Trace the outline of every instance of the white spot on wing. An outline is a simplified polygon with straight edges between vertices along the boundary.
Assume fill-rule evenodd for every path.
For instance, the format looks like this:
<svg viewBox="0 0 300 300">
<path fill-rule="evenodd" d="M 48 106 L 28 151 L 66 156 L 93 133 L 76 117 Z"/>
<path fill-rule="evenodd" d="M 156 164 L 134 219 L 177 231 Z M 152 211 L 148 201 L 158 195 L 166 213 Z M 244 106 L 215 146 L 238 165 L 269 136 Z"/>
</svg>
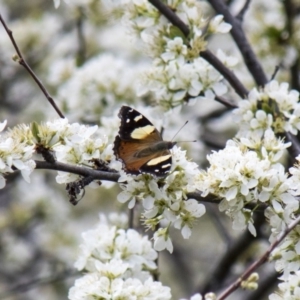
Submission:
<svg viewBox="0 0 300 300">
<path fill-rule="evenodd" d="M 141 115 L 139 115 L 135 117 L 134 120 L 136 122 L 137 122 L 142 119 L 143 119 L 143 116 Z"/>
<path fill-rule="evenodd" d="M 168 164 L 161 166 L 161 168 L 166 168 L 171 167 L 171 164 Z"/>
<path fill-rule="evenodd" d="M 130 119 L 128 119 L 127 118 L 126 123 L 129 123 L 130 121 Z"/>
<path fill-rule="evenodd" d="M 167 155 L 161 156 L 153 159 L 148 162 L 147 165 L 150 166 L 159 164 L 164 161 L 165 161 L 171 157 L 171 154 L 169 154 Z M 167 167 L 169 164 L 165 165 L 163 165 Z"/>
<path fill-rule="evenodd" d="M 136 128 L 136 129 L 132 131 L 131 136 L 132 138 L 137 139 L 143 139 L 153 132 L 155 129 L 155 127 L 151 125 L 147 125 L 147 126 Z"/>
</svg>

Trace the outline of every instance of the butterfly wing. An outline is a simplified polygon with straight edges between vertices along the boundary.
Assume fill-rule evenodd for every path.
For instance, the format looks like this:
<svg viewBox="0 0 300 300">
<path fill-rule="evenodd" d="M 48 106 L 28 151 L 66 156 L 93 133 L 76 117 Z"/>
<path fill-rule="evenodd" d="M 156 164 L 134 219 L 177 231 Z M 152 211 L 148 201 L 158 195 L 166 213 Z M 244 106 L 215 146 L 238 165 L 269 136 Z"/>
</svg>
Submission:
<svg viewBox="0 0 300 300">
<path fill-rule="evenodd" d="M 154 174 L 157 176 L 163 176 L 170 170 L 172 162 L 171 154 L 168 149 L 174 145 L 163 141 L 161 135 L 149 120 L 137 111 L 127 106 L 123 106 L 120 110 L 119 115 L 121 122 L 119 133 L 114 142 L 114 152 L 117 158 L 123 161 L 125 171 L 130 174 L 149 173 Z"/>
<path fill-rule="evenodd" d="M 160 134 L 151 122 L 144 116 L 133 108 L 126 106 L 122 106 L 118 115 L 121 120 L 121 123 L 119 133 L 120 139 L 130 141 L 134 139 L 141 141 L 146 140 L 148 142 L 161 141 L 162 139 Z"/>
<path fill-rule="evenodd" d="M 164 176 L 170 169 L 172 162 L 171 154 L 169 150 L 166 150 L 158 152 L 153 152 L 153 153 L 143 157 L 137 157 L 136 154 L 148 147 L 153 143 L 144 143 L 133 141 L 126 141 L 122 140 L 118 135 L 115 140 L 114 149 L 115 154 L 118 158 L 122 160 L 124 166 L 124 170 L 128 173 L 132 174 L 149 173 L 153 174 L 157 176 Z"/>
</svg>

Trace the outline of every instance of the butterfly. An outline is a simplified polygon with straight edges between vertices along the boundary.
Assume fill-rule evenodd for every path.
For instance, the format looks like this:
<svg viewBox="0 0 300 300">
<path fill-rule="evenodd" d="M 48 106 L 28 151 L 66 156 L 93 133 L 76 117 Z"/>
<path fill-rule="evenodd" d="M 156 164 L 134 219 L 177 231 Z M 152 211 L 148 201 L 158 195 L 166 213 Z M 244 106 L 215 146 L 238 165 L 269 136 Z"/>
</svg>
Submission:
<svg viewBox="0 0 300 300">
<path fill-rule="evenodd" d="M 117 159 L 121 160 L 123 163 L 123 168 L 126 173 L 135 174 L 147 173 L 161 177 L 166 175 L 170 171 L 172 164 L 172 158 L 170 150 L 176 143 L 171 141 L 164 141 L 160 133 L 147 118 L 133 108 L 126 106 L 122 106 L 118 115 L 121 120 L 121 123 L 118 134 L 115 139 L 113 151 Z"/>
</svg>

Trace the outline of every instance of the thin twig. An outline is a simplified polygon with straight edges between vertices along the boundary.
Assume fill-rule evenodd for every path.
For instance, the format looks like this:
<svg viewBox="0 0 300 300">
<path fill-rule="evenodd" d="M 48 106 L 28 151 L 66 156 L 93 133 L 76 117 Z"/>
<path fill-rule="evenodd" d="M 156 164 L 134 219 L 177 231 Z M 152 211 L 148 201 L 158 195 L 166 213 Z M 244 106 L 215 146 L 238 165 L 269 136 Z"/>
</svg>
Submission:
<svg viewBox="0 0 300 300">
<path fill-rule="evenodd" d="M 290 157 L 294 160 L 300 153 L 300 144 L 298 139 L 297 136 L 294 135 L 289 132 L 286 132 L 285 135 L 287 141 L 291 142 L 291 146 L 287 149 L 290 155 Z"/>
<path fill-rule="evenodd" d="M 269 81 L 263 69 L 254 52 L 247 39 L 241 26 L 241 22 L 234 17 L 230 12 L 224 0 L 209 0 L 209 2 L 215 10 L 218 13 L 223 15 L 226 22 L 232 25 L 232 28 L 230 32 L 242 55 L 244 59 L 246 65 L 257 85 L 263 86 Z"/>
<path fill-rule="evenodd" d="M 236 19 L 237 19 L 241 22 L 242 22 L 245 14 L 249 7 L 251 0 L 246 0 L 245 4 L 244 5 L 238 14 L 236 15 Z"/>
<path fill-rule="evenodd" d="M 134 212 L 135 207 L 131 208 L 133 209 L 129 209 L 129 215 L 128 224 L 128 228 L 134 228 L 134 214 L 135 210 Z"/>
<path fill-rule="evenodd" d="M 271 80 L 274 80 L 280 68 L 280 65 L 276 65 L 273 73 L 271 77 Z"/>
<path fill-rule="evenodd" d="M 215 100 L 220 103 L 224 105 L 225 107 L 230 108 L 236 108 L 239 107 L 235 104 L 231 102 L 225 98 L 221 96 L 215 95 Z"/>
<path fill-rule="evenodd" d="M 42 83 L 38 78 L 34 72 L 27 63 L 24 58 L 13 36 L 13 32 L 9 29 L 4 20 L 1 14 L 0 15 L 0 22 L 1 22 L 11 41 L 17 53 L 18 57 L 18 63 L 24 67 L 28 72 L 37 84 L 49 102 L 61 118 L 65 118 L 63 114 L 58 107 L 53 99 L 48 92 L 45 87 Z"/>
<path fill-rule="evenodd" d="M 283 240 L 298 224 L 300 221 L 300 216 L 298 216 L 287 228 L 280 233 L 276 239 L 269 247 L 265 253 L 246 270 L 243 274 L 224 291 L 217 299 L 217 300 L 221 300 L 225 299 L 234 291 L 239 288 L 242 282 L 243 281 L 247 279 L 255 270 L 267 261 L 269 257 L 272 252 Z"/>
<path fill-rule="evenodd" d="M 12 296 L 18 293 L 23 293 L 31 289 L 33 289 L 43 285 L 47 285 L 48 284 L 53 283 L 64 280 L 68 278 L 73 277 L 79 274 L 79 272 L 71 269 L 69 270 L 67 269 L 58 274 L 50 275 L 49 277 L 32 279 L 29 281 L 24 283 L 18 284 L 6 291 L 1 294 L 0 297 L 3 300 Z"/>
<path fill-rule="evenodd" d="M 200 56 L 210 63 L 216 70 L 218 70 L 231 85 L 237 94 L 242 98 L 243 98 L 248 94 L 248 90 L 244 86 L 231 70 L 226 67 L 213 53 L 208 50 L 206 50 L 202 52 L 201 51 Z M 187 25 L 178 17 L 174 11 L 173 11 L 167 6 L 159 0 L 148 0 L 151 4 L 157 8 L 170 22 L 181 30 L 185 36 L 188 36 L 190 31 Z"/>
<path fill-rule="evenodd" d="M 78 41 L 77 61 L 79 62 L 79 65 L 81 65 L 85 62 L 86 58 L 86 42 L 84 32 L 84 14 L 83 9 L 82 7 L 78 7 L 78 17 L 76 21 L 76 25 Z"/>
</svg>

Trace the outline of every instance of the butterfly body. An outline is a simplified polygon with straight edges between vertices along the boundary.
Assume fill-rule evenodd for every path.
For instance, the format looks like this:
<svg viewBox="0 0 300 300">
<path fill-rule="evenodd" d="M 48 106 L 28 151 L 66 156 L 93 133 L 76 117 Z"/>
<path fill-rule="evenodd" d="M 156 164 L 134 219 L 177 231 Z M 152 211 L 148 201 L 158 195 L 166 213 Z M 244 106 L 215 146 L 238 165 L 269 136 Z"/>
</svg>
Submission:
<svg viewBox="0 0 300 300">
<path fill-rule="evenodd" d="M 118 115 L 121 119 L 121 123 L 119 132 L 115 139 L 114 146 L 114 152 L 116 157 L 122 161 L 126 172 L 132 174 L 149 173 L 158 176 L 165 176 L 170 170 L 172 163 L 172 158 L 170 150 L 176 143 L 176 142 L 163 141 L 161 135 L 149 120 L 137 111 L 127 106 L 122 106 Z"/>
</svg>

